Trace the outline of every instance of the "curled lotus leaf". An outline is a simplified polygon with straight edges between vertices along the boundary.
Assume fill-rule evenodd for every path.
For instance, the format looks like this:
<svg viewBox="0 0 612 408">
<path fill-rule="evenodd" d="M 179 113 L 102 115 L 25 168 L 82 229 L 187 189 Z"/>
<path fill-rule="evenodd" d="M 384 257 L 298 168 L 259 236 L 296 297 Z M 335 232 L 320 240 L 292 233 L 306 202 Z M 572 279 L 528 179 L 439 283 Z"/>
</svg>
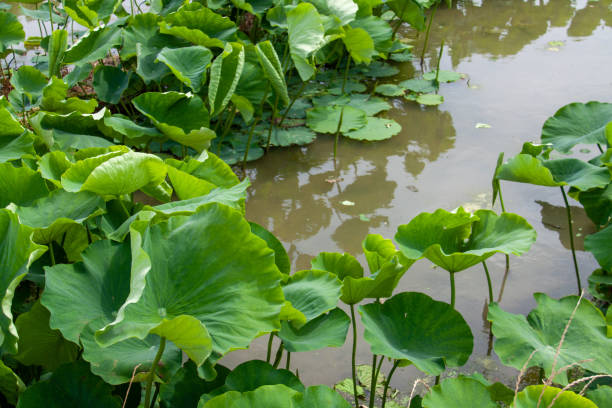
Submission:
<svg viewBox="0 0 612 408">
<path fill-rule="evenodd" d="M 588 399 L 571 391 L 565 391 L 556 387 L 541 385 L 533 385 L 527 387 L 519 393 L 511 406 L 513 408 L 527 408 L 548 407 L 554 401 L 554 408 L 597 408 L 597 405 Z"/>
<path fill-rule="evenodd" d="M 300 328 L 296 328 L 293 324 L 283 321 L 278 336 L 282 340 L 286 350 L 290 352 L 299 352 L 316 350 L 328 347 L 341 347 L 345 342 L 350 324 L 350 318 L 345 312 L 338 308 L 334 308 L 328 313 L 319 316 L 309 321 Z"/>
<path fill-rule="evenodd" d="M 407 360 L 426 373 L 432 375 L 438 375 L 444 371 L 446 367 L 457 367 L 466 363 L 473 350 L 473 338 L 470 328 L 459 312 L 447 303 L 436 301 L 424 294 L 415 292 L 405 292 L 396 295 L 382 303 L 372 303 L 358 307 L 364 327 L 364 338 L 370 344 L 372 353 L 382 355 L 397 360 Z"/>
</svg>

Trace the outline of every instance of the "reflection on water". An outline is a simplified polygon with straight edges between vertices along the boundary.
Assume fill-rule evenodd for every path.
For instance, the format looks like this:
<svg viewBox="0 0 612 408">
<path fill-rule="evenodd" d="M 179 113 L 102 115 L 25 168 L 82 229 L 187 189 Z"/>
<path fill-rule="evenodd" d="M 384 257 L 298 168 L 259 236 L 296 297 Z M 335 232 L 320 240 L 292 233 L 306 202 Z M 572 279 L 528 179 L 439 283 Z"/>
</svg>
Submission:
<svg viewBox="0 0 612 408">
<path fill-rule="evenodd" d="M 518 152 L 523 142 L 539 139 L 543 122 L 561 106 L 574 101 L 609 100 L 612 81 L 604 68 L 612 63 L 611 0 L 595 2 L 560 0 L 536 1 L 483 0 L 479 3 L 461 2 L 449 9 L 441 6 L 436 15 L 429 52 L 434 64 L 442 37 L 448 45 L 440 67 L 466 73 L 471 83 L 464 80 L 440 87 L 446 102 L 437 108 L 427 108 L 396 98 L 388 115 L 400 123 L 403 131 L 390 140 L 373 144 L 341 139 L 337 161 L 332 160 L 333 138 L 321 135 L 315 143 L 306 147 L 274 150 L 262 160 L 250 164 L 248 175 L 254 184 L 248 196 L 247 217 L 273 231 L 283 242 L 291 257 L 293 270 L 309 268 L 311 259 L 322 251 L 350 252 L 363 261 L 361 242 L 367 233 L 378 233 L 392 239 L 398 226 L 406 223 L 420 212 L 454 208 L 468 202 L 471 209 L 490 206 L 491 176 L 500 150 L 508 157 Z M 511 256 L 511 268 L 505 279 L 505 257 L 496 255 L 488 261 L 496 294 L 504 284 L 503 308 L 514 313 L 526 313 L 535 306 L 531 292 L 542 291 L 556 297 L 574 293 L 576 284 L 567 241 L 567 225 L 561 197 L 557 189 L 503 182 L 505 207 L 525 217 L 539 235 L 530 252 L 519 258 Z M 474 353 L 465 370 L 484 370 L 495 380 L 510 382 L 515 370 L 501 367 L 495 356 L 487 357 L 489 339 L 482 308 L 487 296 L 486 281 L 480 265 L 463 272 L 457 277 L 457 307 L 474 331 Z M 343 348 L 292 355 L 292 363 L 306 383 L 333 383 L 350 376 L 350 338 Z M 448 273 L 433 269 L 428 261 L 418 261 L 404 276 L 397 291 L 422 291 L 440 300 L 449 301 Z M 412 368 L 399 369 L 392 385 L 408 390 L 419 373 Z M 572 207 L 577 233 L 588 234 L 593 230 L 583 211 Z M 580 250 L 576 255 L 582 270 L 593 270 L 597 265 L 591 254 Z M 421 68 L 417 60 L 399 65 L 401 80 L 412 76 Z M 362 341 L 358 347 L 358 363 L 370 363 L 369 347 Z M 493 125 L 487 130 L 474 128 L 479 121 Z M 563 45 L 552 51 L 550 41 L 561 41 Z M 263 342 L 253 348 L 265 355 Z M 229 357 L 228 364 L 246 356 Z M 414 42 L 419 48 L 423 36 Z M 416 33 L 403 33 L 414 39 Z"/>
<path fill-rule="evenodd" d="M 556 206 L 546 202 L 537 200 L 536 203 L 541 206 L 541 222 L 547 229 L 558 233 L 559 240 L 566 249 L 571 249 L 570 240 L 568 230 L 567 215 L 565 206 Z M 597 228 L 589 218 L 582 207 L 577 207 L 571 206 L 572 224 L 575 236 L 574 238 L 575 250 L 584 251 L 584 238 L 588 235 L 597 232 Z"/>
</svg>

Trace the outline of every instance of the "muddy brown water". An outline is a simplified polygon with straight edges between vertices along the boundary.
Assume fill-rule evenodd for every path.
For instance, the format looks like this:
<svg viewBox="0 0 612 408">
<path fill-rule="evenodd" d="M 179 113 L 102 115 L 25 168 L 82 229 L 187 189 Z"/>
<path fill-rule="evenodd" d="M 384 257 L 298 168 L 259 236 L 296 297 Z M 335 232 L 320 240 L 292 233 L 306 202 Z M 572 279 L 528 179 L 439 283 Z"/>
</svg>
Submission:
<svg viewBox="0 0 612 408">
<path fill-rule="evenodd" d="M 612 87 L 612 0 L 587 1 L 553 0 L 545 1 L 486 0 L 456 2 L 451 9 L 440 7 L 435 17 L 424 69 L 435 66 L 441 40 L 446 44 L 440 68 L 465 73 L 465 79 L 440 86 L 445 102 L 437 107 L 424 107 L 402 99 L 391 99 L 393 108 L 387 115 L 402 124 L 402 133 L 387 141 L 368 144 L 342 139 L 336 162 L 332 158 L 333 139 L 322 135 L 310 146 L 273 150 L 262 159 L 249 164 L 247 172 L 252 182 L 247 201 L 247 217 L 269 229 L 282 241 L 291 258 L 293 271 L 310 268 L 310 260 L 322 251 L 347 252 L 357 256 L 365 266 L 360 243 L 368 233 L 377 233 L 392 239 L 398 226 L 409 222 L 417 213 L 443 208 L 450 210 L 462 205 L 467 209 L 490 208 L 492 174 L 499 152 L 505 152 L 507 158 L 519 152 L 523 142 L 539 140 L 542 123 L 560 107 L 570 102 L 611 101 Z M 506 210 L 522 215 L 537 231 L 539 238 L 528 253 L 519 258 L 511 256 L 511 269 L 506 281 L 501 306 L 509 312 L 526 314 L 536 305 L 531 293 L 544 292 L 555 298 L 577 293 L 562 197 L 558 189 L 502 182 Z M 494 355 L 487 356 L 489 336 L 483 313 L 488 295 L 483 269 L 480 265 L 457 274 L 457 308 L 470 325 L 474 336 L 474 351 L 467 365 L 449 372 L 481 372 L 489 379 L 511 384 L 517 371 L 502 366 Z M 350 376 L 351 334 L 342 348 L 292 354 L 291 366 L 306 384 L 333 384 Z M 421 259 L 403 277 L 396 291 L 419 291 L 448 303 L 450 296 L 448 273 Z M 578 203 L 572 202 L 583 287 L 597 264 L 592 255 L 583 251 L 582 237 L 595 230 Z M 232 352 L 220 362 L 232 367 L 249 358 L 265 358 L 266 336 L 255 341 L 250 350 Z M 397 369 L 392 386 L 409 393 L 415 380 L 425 375 L 410 367 Z M 505 258 L 498 254 L 488 261 L 497 298 L 501 289 Z M 420 75 L 421 68 L 417 57 L 411 62 L 397 64 L 401 73 L 385 82 L 397 82 Z M 371 354 L 367 343 L 359 337 L 357 364 L 371 364 Z M 399 32 L 414 43 L 414 55 L 420 55 L 423 37 L 408 29 Z M 27 26 L 30 35 L 37 35 L 38 28 L 31 23 Z M 476 123 L 487 123 L 491 128 L 476 128 Z M 355 202 L 354 206 L 342 205 L 343 201 Z M 383 370 L 386 374 L 391 364 L 385 363 Z M 364 328 L 357 326 L 360 337 Z"/>
<path fill-rule="evenodd" d="M 322 251 L 347 252 L 358 256 L 365 266 L 360 243 L 368 233 L 377 233 L 392 239 L 398 226 L 409 222 L 417 213 L 443 208 L 491 208 L 491 176 L 500 151 L 510 157 L 519 152 L 523 141 L 539 141 L 542 123 L 560 107 L 570 102 L 609 101 L 612 89 L 612 1 L 606 0 L 596 2 L 553 0 L 547 2 L 485 0 L 481 2 L 459 2 L 450 9 L 441 6 L 435 18 L 425 65 L 435 66 L 442 38 L 446 44 L 440 68 L 464 73 L 466 79 L 440 87 L 446 102 L 437 107 L 423 107 L 402 99 L 393 99 L 389 116 L 401 124 L 403 131 L 389 141 L 365 144 L 344 139 L 340 143 L 337 161 L 332 160 L 333 138 L 322 135 L 310 146 L 275 150 L 249 166 L 248 175 L 253 184 L 247 199 L 247 217 L 271 230 L 284 244 L 292 261 L 293 271 L 309 268 L 311 259 Z M 537 231 L 539 238 L 528 253 L 519 258 L 512 257 L 501 305 L 507 311 L 526 314 L 536 305 L 531 293 L 544 292 L 556 298 L 577 292 L 562 198 L 559 189 L 501 182 L 507 210 L 522 215 Z M 488 291 L 481 264 L 457 274 L 457 308 L 472 327 L 475 348 L 468 364 L 458 371 L 484 373 L 489 379 L 512 383 L 516 371 L 503 367 L 495 356 L 487 357 L 488 330 L 482 316 Z M 350 376 L 351 334 L 342 348 L 292 354 L 291 364 L 306 384 L 333 384 Z M 396 291 L 420 291 L 448 303 L 450 294 L 448 273 L 421 259 L 406 272 Z M 583 287 L 597 264 L 591 254 L 583 251 L 582 237 L 595 230 L 578 203 L 572 202 Z M 415 379 L 424 376 L 412 367 L 397 370 L 391 385 L 409 392 Z M 249 351 L 240 351 L 224 360 L 232 365 L 245 358 L 265 358 L 265 341 L 259 339 Z M 501 288 L 505 258 L 498 254 L 488 261 L 497 297 Z M 402 72 L 390 82 L 411 78 L 422 70 L 416 60 L 398 65 Z M 360 338 L 357 360 L 359 364 L 371 364 L 370 347 Z M 414 39 L 414 54 L 419 56 L 423 40 L 407 29 L 402 35 Z M 488 123 L 491 128 L 475 128 L 477 123 Z M 341 205 L 343 201 L 355 202 L 354 206 Z"/>
</svg>

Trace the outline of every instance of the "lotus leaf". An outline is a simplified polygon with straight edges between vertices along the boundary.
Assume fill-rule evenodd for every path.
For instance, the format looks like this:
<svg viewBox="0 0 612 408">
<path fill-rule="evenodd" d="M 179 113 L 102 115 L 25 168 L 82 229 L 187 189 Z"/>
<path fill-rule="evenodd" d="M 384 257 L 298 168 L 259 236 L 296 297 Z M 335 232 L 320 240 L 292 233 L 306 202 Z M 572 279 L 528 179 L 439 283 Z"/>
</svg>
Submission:
<svg viewBox="0 0 612 408">
<path fill-rule="evenodd" d="M 432 375 L 438 375 L 444 371 L 446 367 L 454 367 L 464 365 L 472 352 L 473 340 L 471 330 L 461 315 L 449 304 L 436 301 L 424 294 L 415 292 L 405 292 L 396 295 L 383 303 L 372 303 L 358 307 L 365 329 L 364 338 L 371 345 L 372 353 L 386 356 L 398 360 L 408 360 L 420 370 Z"/>
<path fill-rule="evenodd" d="M 101 65 L 95 69 L 93 77 L 93 86 L 98 99 L 104 102 L 115 104 L 119 102 L 123 93 L 128 87 L 131 74 L 123 71 L 118 67 Z"/>
<path fill-rule="evenodd" d="M 576 199 L 581 203 L 590 219 L 596 224 L 602 226 L 608 224 L 612 215 L 612 183 L 604 188 L 589 189 L 591 190 L 578 192 Z M 570 195 L 572 195 L 572 191 L 570 191 Z"/>
<path fill-rule="evenodd" d="M 161 408 L 169 408 L 178 406 L 191 407 L 197 406 L 199 400 L 202 395 L 210 392 L 224 385 L 227 375 L 230 371 L 226 368 L 220 365 L 215 365 L 215 370 L 217 374 L 214 380 L 207 381 L 199 377 L 198 372 L 198 368 L 192 361 L 187 361 L 176 374 L 172 376 L 169 382 L 162 384 L 159 395 Z"/>
<path fill-rule="evenodd" d="M 48 81 L 44 74 L 34 67 L 24 65 L 12 73 L 10 82 L 14 89 L 30 98 L 35 105 L 36 100 L 42 97 L 43 89 L 47 86 Z"/>
<path fill-rule="evenodd" d="M 123 31 L 123 46 L 120 51 L 120 56 L 124 59 L 128 59 L 137 55 L 137 44 L 140 44 L 143 55 L 156 54 L 165 47 L 173 48 L 182 45 L 183 41 L 169 35 L 161 34 L 159 24 L 160 16 L 150 13 L 131 15 L 128 26 Z"/>
<path fill-rule="evenodd" d="M 362 277 L 364 273 L 363 269 L 358 261 L 351 255 L 347 253 L 342 254 L 322 252 L 315 258 L 311 262 L 312 268 L 318 270 L 327 271 L 336 274 L 342 282 L 348 276 L 356 278 Z"/>
<path fill-rule="evenodd" d="M 15 15 L 11 13 L 3 11 L 0 11 L 0 53 L 4 52 L 12 46 L 19 43 L 25 39 L 25 33 L 21 24 Z"/>
<path fill-rule="evenodd" d="M 381 270 L 387 261 L 397 254 L 397 249 L 391 240 L 383 238 L 380 234 L 368 234 L 362 243 L 363 250 L 371 273 L 373 274 Z"/>
<path fill-rule="evenodd" d="M 342 39 L 350 55 L 355 62 L 369 64 L 376 53 L 374 46 L 374 42 L 366 30 L 359 28 L 349 28 L 345 30 L 345 34 Z"/>
<path fill-rule="evenodd" d="M 169 15 L 168 14 L 176 11 L 180 8 L 186 4 L 187 0 L 154 0 L 151 7 L 152 11 L 163 16 Z"/>
<path fill-rule="evenodd" d="M 362 94 L 352 94 L 350 97 L 350 101 L 346 104 L 357 109 L 363 110 L 370 117 L 375 115 L 383 111 L 389 110 L 391 106 L 388 102 L 381 98 Z"/>
<path fill-rule="evenodd" d="M 98 156 L 76 163 L 62 175 L 62 184 L 65 189 L 72 192 L 83 191 L 91 191 L 97 194 L 118 196 L 131 193 L 146 186 L 160 184 L 166 177 L 166 165 L 156 156 L 149 154 L 134 152 L 129 152 L 118 155 L 114 152 Z"/>
<path fill-rule="evenodd" d="M 188 41 L 197 45 L 208 47 L 224 48 L 224 42 L 233 40 L 237 29 L 234 23 L 227 17 L 222 16 L 205 7 L 199 7 L 194 4 L 198 3 L 192 3 L 183 7 L 176 12 L 169 14 L 165 19 L 165 24 L 160 25 L 161 33 L 170 34 Z"/>
<path fill-rule="evenodd" d="M 218 187 L 230 187 L 236 185 L 239 181 L 229 166 L 212 153 L 208 153 L 207 159 L 202 162 L 191 158 L 187 161 L 180 161 L 172 159 L 167 160 L 169 177 L 179 199 L 184 200 L 207 194 L 214 189 Z"/>
<path fill-rule="evenodd" d="M 430 93 L 435 92 L 435 87 L 432 81 L 427 80 L 423 79 L 408 79 L 410 80 L 405 80 L 399 83 L 398 85 L 416 93 L 422 93 L 426 94 Z"/>
<path fill-rule="evenodd" d="M 68 32 L 62 28 L 58 30 L 54 30 L 50 38 L 48 48 L 49 53 L 48 58 L 48 76 L 51 77 L 58 75 L 59 76 L 61 66 L 67 48 L 67 44 Z"/>
<path fill-rule="evenodd" d="M 119 114 L 109 115 L 104 117 L 103 121 L 104 125 L 120 135 L 125 137 L 131 140 L 135 143 L 141 140 L 161 139 L 164 136 L 155 128 L 147 127 L 139 125 L 133 122 L 128 118 Z"/>
<path fill-rule="evenodd" d="M 71 265 L 65 264 L 57 265 L 46 270 L 46 288 L 42 297 L 42 304 L 51 311 L 50 326 L 61 331 L 64 337 L 73 342 L 82 343 L 84 348 L 83 358 L 91 363 L 92 372 L 103 377 L 108 383 L 117 384 L 129 382 L 135 366 L 140 364 L 139 372 L 146 372 L 150 369 L 159 345 L 159 337 L 151 335 L 142 340 L 138 339 L 128 339 L 105 348 L 100 347 L 94 339 L 95 331 L 114 320 L 115 315 L 129 294 L 130 288 L 130 247 L 128 243 L 113 244 L 109 241 L 103 240 L 93 243 L 82 255 L 83 261 Z M 168 377 L 180 367 L 182 354 L 177 348 L 169 343 L 162 358 L 163 365 L 157 370 L 157 374 L 163 378 Z M 78 308 L 74 308 L 77 301 Z"/>
<path fill-rule="evenodd" d="M 448 407 L 465 408 L 477 407 L 488 408 L 497 408 L 498 406 L 492 399 L 488 389 L 480 382 L 474 379 L 461 376 L 462 377 L 444 379 L 441 384 L 434 386 L 428 394 L 423 398 L 422 405 L 425 408 L 444 408 Z"/>
<path fill-rule="evenodd" d="M 338 18 L 343 26 L 352 22 L 355 18 L 358 8 L 357 4 L 354 3 L 353 0 L 346 1 L 338 0 L 315 0 L 311 2 L 317 7 L 319 13 L 328 16 L 334 16 Z"/>
<path fill-rule="evenodd" d="M 304 2 L 299 4 L 294 8 L 287 12 L 288 39 L 289 43 L 291 57 L 300 76 L 303 82 L 311 79 L 316 70 L 308 59 L 311 55 L 322 47 L 325 43 L 325 31 L 321 17 L 314 6 L 312 4 Z"/>
<path fill-rule="evenodd" d="M 437 81 L 441 83 L 455 82 L 461 78 L 461 74 L 456 72 L 450 71 L 440 70 L 439 73 L 436 71 L 428 72 L 423 75 L 423 79 L 427 81 L 435 81 L 437 75 Z"/>
<path fill-rule="evenodd" d="M 93 67 L 89 62 L 84 64 L 76 64 L 72 70 L 63 78 L 68 84 L 71 87 L 84 80 L 88 77 Z"/>
<path fill-rule="evenodd" d="M 177 78 L 182 82 L 188 86 L 195 92 L 199 92 L 206 79 L 206 72 L 212 59 L 212 54 L 210 50 L 201 46 L 192 46 L 173 49 L 169 48 L 165 48 L 157 55 L 158 60 L 166 64 Z"/>
<path fill-rule="evenodd" d="M 131 226 L 133 259 L 131 285 L 129 300 L 120 309 L 116 319 L 97 333 L 96 338 L 103 344 L 109 345 L 131 337 L 143 338 L 166 319 L 171 319 L 182 315 L 193 316 L 204 324 L 213 340 L 213 351 L 219 357 L 231 349 L 246 347 L 254 337 L 263 332 L 279 329 L 278 315 L 284 300 L 279 284 L 280 274 L 274 263 L 274 254 L 262 240 L 251 233 L 249 225 L 240 213 L 226 206 L 214 203 L 202 206 L 198 212 L 191 216 L 176 216 L 154 225 L 148 226 L 143 222 Z M 214 237 L 213 241 L 193 237 Z M 174 284 L 166 285 L 171 280 Z"/>
<path fill-rule="evenodd" d="M 62 364 L 76 360 L 79 350 L 79 346 L 64 339 L 59 330 L 54 330 L 49 327 L 49 311 L 42 306 L 40 302 L 36 302 L 28 312 L 19 315 L 15 323 L 19 336 L 18 348 L 19 353 L 14 357 L 24 365 L 41 365 L 46 369 L 52 371 L 56 369 Z"/>
<path fill-rule="evenodd" d="M 111 49 L 121 43 L 121 31 L 119 27 L 115 26 L 110 26 L 106 27 L 98 27 L 90 31 L 69 48 L 65 53 L 63 63 L 68 64 L 77 63 L 82 64 L 95 61 L 104 58 Z"/>
<path fill-rule="evenodd" d="M 361 28 L 365 30 L 373 40 L 375 48 L 378 53 L 386 53 L 392 48 L 392 30 L 388 23 L 381 18 L 373 15 L 372 15 L 354 20 L 350 25 L 354 28 Z"/>
<path fill-rule="evenodd" d="M 0 361 L 0 393 L 6 398 L 7 402 L 11 404 L 16 405 L 19 395 L 25 391 L 26 387 L 22 380 L 13 371 L 13 370 L 5 365 L 4 362 Z"/>
<path fill-rule="evenodd" d="M 551 117 L 544 124 L 541 137 L 543 143 L 551 143 L 555 149 L 563 153 L 569 153 L 576 144 L 606 144 L 607 140 L 605 130 L 606 126 L 612 119 L 612 104 L 608 103 L 592 102 L 587 103 L 572 103 L 561 108 Z"/>
<path fill-rule="evenodd" d="M 260 62 L 264 71 L 274 90 L 284 104 L 289 105 L 289 99 L 286 82 L 285 83 L 284 72 L 277 54 L 273 46 L 269 41 L 258 43 L 255 48 Z"/>
<path fill-rule="evenodd" d="M 520 255 L 527 251 L 535 240 L 536 232 L 523 218 L 515 214 L 505 213 L 498 215 L 489 210 L 478 210 L 473 215 L 466 212 L 461 207 L 454 212 L 450 212 L 440 209 L 432 213 L 421 213 L 408 224 L 400 226 L 395 237 L 403 253 L 407 258 L 416 260 L 424 257 L 451 273 L 459 272 L 479 263 L 498 252 Z"/>
<path fill-rule="evenodd" d="M 416 97 L 416 102 L 424 105 L 431 106 L 435 106 L 440 104 L 443 103 L 444 99 L 442 95 L 441 95 L 429 93 L 427 94 L 421 94 Z"/>
<path fill-rule="evenodd" d="M 274 250 L 275 258 L 275 263 L 281 273 L 288 275 L 290 274 L 291 263 L 285 249 L 280 241 L 270 232 L 260 225 L 250 221 L 251 232 L 265 241 L 270 249 Z"/>
<path fill-rule="evenodd" d="M 227 43 L 222 53 L 217 56 L 213 62 L 211 67 L 210 80 L 208 91 L 209 103 L 212 117 L 218 115 L 226 106 L 234 92 L 240 79 L 244 65 L 245 53 L 243 45 L 239 43 Z"/>
<path fill-rule="evenodd" d="M 5 108 L 0 108 L 0 163 L 5 161 L 14 160 L 19 158 L 26 154 L 36 155 L 33 146 L 34 139 L 30 134 L 26 132 L 17 119 Z"/>
<path fill-rule="evenodd" d="M 283 369 L 277 369 L 268 363 L 258 360 L 251 360 L 239 365 L 227 375 L 224 390 L 231 391 L 237 391 L 242 393 L 256 390 L 261 386 L 281 384 L 298 392 L 304 392 L 305 388 L 298 378 L 291 371 Z"/>
<path fill-rule="evenodd" d="M 9 163 L 0 163 L 0 173 L 2 176 L 0 179 L 0 207 L 4 207 L 11 203 L 18 205 L 27 205 L 44 196 L 48 195 L 49 190 L 44 180 L 40 174 L 26 166 L 20 167 L 16 167 Z"/>
<path fill-rule="evenodd" d="M 169 138 L 187 146 L 191 147 L 200 152 L 209 147 L 211 139 L 215 138 L 215 134 L 209 127 L 209 114 L 201 99 L 197 96 L 193 96 L 176 92 L 156 93 L 150 93 L 140 95 L 132 100 L 133 105 L 142 113 L 149 118 L 160 131 Z"/>
<path fill-rule="evenodd" d="M 586 393 L 587 398 L 596 404 L 598 408 L 612 408 L 612 387 L 608 386 L 600 386 L 596 389 Z"/>
<path fill-rule="evenodd" d="M 420 5 L 415 0 L 393 0 L 387 3 L 399 19 L 405 22 L 408 22 L 411 26 L 420 31 L 425 30 L 425 15 Z"/>
<path fill-rule="evenodd" d="M 306 320 L 311 320 L 335 308 L 340 297 L 342 285 L 335 274 L 326 271 L 316 270 L 307 270 L 297 272 L 289 277 L 283 288 L 285 299 L 289 301 L 294 308 L 298 310 L 305 316 Z"/>
<path fill-rule="evenodd" d="M 49 112 L 55 112 L 61 114 L 67 114 L 74 112 L 89 114 L 94 111 L 98 104 L 95 99 L 83 100 L 75 97 L 67 98 L 69 86 L 63 81 L 64 80 L 54 77 L 49 82 L 49 83 L 43 90 L 41 105 L 42 109 Z M 45 115 L 46 117 L 51 115 Z M 59 118 L 61 121 L 63 118 Z"/>
<path fill-rule="evenodd" d="M 17 331 L 14 324 L 10 306 L 12 302 L 15 289 L 27 272 L 30 265 L 45 251 L 45 247 L 36 244 L 31 240 L 32 229 L 26 226 L 20 225 L 17 214 L 5 209 L 0 209 L 0 236 L 4 237 L 0 243 L 0 270 L 2 274 L 0 278 L 0 286 L 3 294 L 2 303 L 9 306 L 5 308 L 0 316 L 0 344 L 4 352 L 16 353 L 17 349 Z"/>
<path fill-rule="evenodd" d="M 303 146 L 312 143 L 316 138 L 316 133 L 308 128 L 300 126 L 301 127 L 293 127 L 285 128 L 274 127 L 271 134 L 270 145 L 273 146 L 278 146 L 285 147 L 294 145 Z M 261 130 L 261 135 L 265 134 L 267 138 L 267 128 Z"/>
<path fill-rule="evenodd" d="M 533 385 L 527 387 L 518 394 L 511 408 L 527 408 L 548 407 L 555 399 L 554 408 L 597 408 L 597 406 L 586 398 L 571 391 L 564 391 L 555 387 L 547 387 L 543 385 Z M 562 393 L 561 395 L 557 397 L 558 393 Z"/>
<path fill-rule="evenodd" d="M 390 97 L 396 96 L 400 96 L 404 95 L 406 88 L 401 87 L 400 85 L 392 84 L 384 84 L 380 85 L 377 85 L 375 92 L 378 94 Z"/>
<path fill-rule="evenodd" d="M 367 120 L 366 113 L 359 109 L 348 106 L 319 106 L 307 112 L 307 125 L 313 130 L 320 133 L 336 133 L 342 116 L 342 122 L 340 128 L 341 133 L 345 133 L 362 128 L 367 124 Z"/>
<path fill-rule="evenodd" d="M 588 235 L 585 239 L 585 249 L 593 254 L 600 265 L 605 269 L 612 272 L 612 253 L 611 249 L 612 237 L 612 226 L 610 225 L 594 234 Z"/>
<path fill-rule="evenodd" d="M 357 130 L 352 131 L 345 134 L 346 137 L 357 140 L 373 141 L 386 140 L 401 132 L 401 127 L 395 120 L 373 117 L 369 116 L 365 126 Z"/>
<path fill-rule="evenodd" d="M 302 394 L 282 384 L 276 385 L 267 385 L 260 387 L 253 391 L 242 393 L 235 391 L 231 391 L 216 397 L 206 402 L 200 401 L 199 408 L 252 408 L 265 406 L 271 408 L 350 408 L 350 404 L 334 391 L 328 387 L 323 385 L 310 387 Z"/>
<path fill-rule="evenodd" d="M 291 323 L 283 321 L 278 335 L 282 340 L 286 350 L 290 352 L 298 352 L 318 350 L 327 347 L 341 347 L 345 342 L 350 323 L 350 319 L 348 315 L 339 308 L 335 308 L 328 313 L 319 316 L 309 321 L 299 329 L 294 327 Z"/>
<path fill-rule="evenodd" d="M 546 376 L 551 376 L 553 363 L 556 359 L 556 370 L 568 364 L 577 364 L 586 369 L 595 372 L 609 373 L 612 366 L 612 358 L 602 351 L 612 347 L 612 340 L 606 336 L 607 329 L 606 321 L 602 313 L 587 300 L 583 299 L 568 329 L 557 358 L 557 346 L 577 302 L 578 296 L 569 296 L 556 300 L 537 292 L 534 296 L 538 304 L 526 317 L 505 312 L 495 302 L 489 306 L 488 319 L 493 323 L 492 331 L 496 338 L 494 348 L 503 364 L 521 369 L 532 351 L 538 350 L 531 358 L 530 366 L 539 366 L 544 368 Z M 567 372 L 562 372 L 555 377 L 554 381 L 563 385 L 567 384 Z"/>
<path fill-rule="evenodd" d="M 63 4 L 65 12 L 78 23 L 91 29 L 99 25 L 100 22 L 108 22 L 109 19 L 121 2 L 116 0 L 104 0 L 100 1 L 92 0 L 85 0 L 81 1 L 75 0 L 65 0 Z"/>
<path fill-rule="evenodd" d="M 95 408 L 119 408 L 121 404 L 119 397 L 113 396 L 111 387 L 103 382 L 100 378 L 92 374 L 87 363 L 83 361 L 78 361 L 60 367 L 54 371 L 48 380 L 39 382 L 31 386 L 20 396 L 17 406 L 19 408 L 32 408 L 44 406 L 51 408 L 56 408 L 70 406 L 77 406 Z"/>
</svg>

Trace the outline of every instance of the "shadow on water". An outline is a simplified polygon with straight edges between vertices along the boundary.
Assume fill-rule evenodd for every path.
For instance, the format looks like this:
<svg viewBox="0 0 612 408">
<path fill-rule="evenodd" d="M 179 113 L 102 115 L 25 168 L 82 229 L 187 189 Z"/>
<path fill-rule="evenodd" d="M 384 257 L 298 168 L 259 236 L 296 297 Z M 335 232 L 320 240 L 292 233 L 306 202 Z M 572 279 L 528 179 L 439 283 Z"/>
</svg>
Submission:
<svg viewBox="0 0 612 408">
<path fill-rule="evenodd" d="M 556 206 L 547 202 L 536 200 L 536 203 L 541 206 L 541 221 L 546 229 L 557 232 L 560 241 L 564 248 L 570 250 L 570 241 L 568 233 L 568 226 L 565 206 Z M 574 241 L 576 250 L 584 251 L 584 238 L 588 235 L 597 232 L 597 229 L 582 207 L 570 206 L 573 222 L 575 237 Z"/>
</svg>

